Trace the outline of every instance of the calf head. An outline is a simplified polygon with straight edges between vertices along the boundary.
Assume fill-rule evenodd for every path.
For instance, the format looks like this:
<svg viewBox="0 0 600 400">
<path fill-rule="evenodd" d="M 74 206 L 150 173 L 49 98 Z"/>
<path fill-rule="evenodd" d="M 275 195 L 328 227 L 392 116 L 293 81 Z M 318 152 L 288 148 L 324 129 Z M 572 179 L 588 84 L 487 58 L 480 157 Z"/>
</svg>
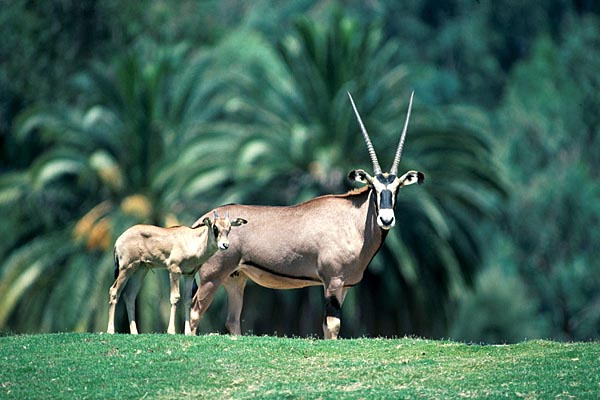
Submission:
<svg viewBox="0 0 600 400">
<path fill-rule="evenodd" d="M 245 219 L 239 218 L 230 221 L 229 212 L 228 210 L 225 217 L 220 217 L 215 209 L 213 213 L 214 218 L 213 222 L 208 216 L 203 220 L 202 225 L 208 226 L 209 234 L 213 235 L 219 250 L 225 250 L 229 248 L 229 239 L 228 237 L 232 227 L 248 223 Z"/>
</svg>

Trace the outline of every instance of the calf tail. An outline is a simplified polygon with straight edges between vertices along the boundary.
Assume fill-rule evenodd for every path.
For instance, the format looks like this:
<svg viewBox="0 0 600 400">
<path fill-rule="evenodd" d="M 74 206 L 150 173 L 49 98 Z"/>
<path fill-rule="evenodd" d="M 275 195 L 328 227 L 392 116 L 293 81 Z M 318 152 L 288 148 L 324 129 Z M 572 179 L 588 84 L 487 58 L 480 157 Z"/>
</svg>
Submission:
<svg viewBox="0 0 600 400">
<path fill-rule="evenodd" d="M 119 272 L 119 261 L 118 256 L 115 248 L 114 253 L 114 278 L 115 280 L 118 278 Z"/>
</svg>

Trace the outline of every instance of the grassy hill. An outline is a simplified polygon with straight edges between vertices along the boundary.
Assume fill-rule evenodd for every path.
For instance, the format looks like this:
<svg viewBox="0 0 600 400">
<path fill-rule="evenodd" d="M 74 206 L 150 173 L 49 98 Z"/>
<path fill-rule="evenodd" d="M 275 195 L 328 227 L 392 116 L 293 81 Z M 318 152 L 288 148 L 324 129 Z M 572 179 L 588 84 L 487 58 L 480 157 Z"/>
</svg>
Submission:
<svg viewBox="0 0 600 400">
<path fill-rule="evenodd" d="M 268 337 L 235 337 L 214 335 L 195 337 L 156 335 L 43 334 L 0 337 L 0 399 L 69 398 L 152 398 L 171 399 L 194 398 L 456 398 L 598 398 L 600 394 L 600 345 L 596 343 L 560 343 L 545 341 L 532 341 L 514 345 L 498 346 L 469 345 L 452 342 L 415 339 L 357 339 L 333 341 Z"/>
</svg>

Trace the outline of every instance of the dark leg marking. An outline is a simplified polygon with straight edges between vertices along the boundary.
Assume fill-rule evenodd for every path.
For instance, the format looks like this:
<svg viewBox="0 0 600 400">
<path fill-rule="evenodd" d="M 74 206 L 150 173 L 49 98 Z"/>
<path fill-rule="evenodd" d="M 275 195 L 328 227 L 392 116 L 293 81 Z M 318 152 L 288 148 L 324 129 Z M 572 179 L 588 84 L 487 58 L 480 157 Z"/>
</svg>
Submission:
<svg viewBox="0 0 600 400">
<path fill-rule="evenodd" d="M 339 319 L 341 319 L 341 306 L 337 298 L 333 296 L 331 297 L 326 298 L 325 303 L 325 309 L 326 317 L 335 317 Z"/>
</svg>

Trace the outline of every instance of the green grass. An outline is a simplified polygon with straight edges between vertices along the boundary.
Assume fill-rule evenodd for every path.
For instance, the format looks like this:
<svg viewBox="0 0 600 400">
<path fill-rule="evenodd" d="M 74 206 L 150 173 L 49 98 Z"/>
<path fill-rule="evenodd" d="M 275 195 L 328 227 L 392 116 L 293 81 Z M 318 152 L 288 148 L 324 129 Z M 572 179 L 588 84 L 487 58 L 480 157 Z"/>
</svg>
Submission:
<svg viewBox="0 0 600 400">
<path fill-rule="evenodd" d="M 546 341 L 533 341 L 507 346 L 485 346 L 415 339 L 359 339 L 332 341 L 251 336 L 235 337 L 214 335 L 195 337 L 157 335 L 44 334 L 0 337 L 0 399 L 69 398 L 260 398 L 466 398 L 598 398 L 600 394 L 600 345 L 596 343 L 574 343 L 564 344 Z"/>
</svg>

